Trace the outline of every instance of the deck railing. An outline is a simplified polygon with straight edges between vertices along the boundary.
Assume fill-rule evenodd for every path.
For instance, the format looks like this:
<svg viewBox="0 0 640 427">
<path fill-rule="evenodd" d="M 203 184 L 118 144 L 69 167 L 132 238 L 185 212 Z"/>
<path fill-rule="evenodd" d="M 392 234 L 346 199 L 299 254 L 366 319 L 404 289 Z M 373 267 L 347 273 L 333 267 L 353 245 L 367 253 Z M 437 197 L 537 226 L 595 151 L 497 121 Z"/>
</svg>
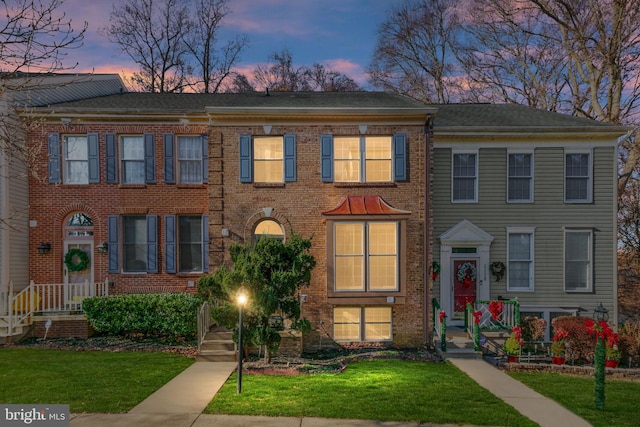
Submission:
<svg viewBox="0 0 640 427">
<path fill-rule="evenodd" d="M 85 299 L 96 296 L 105 296 L 109 294 L 109 283 L 108 279 L 103 282 L 89 283 L 91 282 L 59 284 L 37 284 L 31 281 L 28 287 L 18 292 L 14 292 L 12 282 L 10 282 L 8 291 L 0 296 L 0 326 L 6 327 L 8 335 L 14 335 L 18 327 L 30 325 L 33 314 L 50 313 L 82 312 L 82 304 Z"/>
<path fill-rule="evenodd" d="M 474 345 L 474 349 L 478 350 L 480 346 L 479 339 L 481 330 L 490 330 L 494 331 L 503 330 L 510 330 L 520 325 L 520 314 L 519 303 L 516 298 L 511 300 L 493 300 L 489 301 L 477 300 L 472 304 L 468 303 L 465 312 L 465 330 L 473 337 Z"/>
</svg>

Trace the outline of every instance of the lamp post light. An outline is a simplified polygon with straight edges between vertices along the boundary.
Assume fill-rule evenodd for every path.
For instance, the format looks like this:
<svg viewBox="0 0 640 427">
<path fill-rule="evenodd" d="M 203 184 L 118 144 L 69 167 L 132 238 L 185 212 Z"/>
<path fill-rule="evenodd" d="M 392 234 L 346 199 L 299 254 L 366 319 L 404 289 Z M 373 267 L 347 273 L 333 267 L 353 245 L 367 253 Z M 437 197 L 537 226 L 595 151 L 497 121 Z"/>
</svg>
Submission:
<svg viewBox="0 0 640 427">
<path fill-rule="evenodd" d="M 239 307 L 239 320 L 238 325 L 239 329 L 238 334 L 238 354 L 237 393 L 240 394 L 242 389 L 242 365 L 243 351 L 242 340 L 243 318 L 243 308 L 247 301 L 247 296 L 245 292 L 244 287 L 241 287 L 238 293 L 237 298 L 237 303 Z"/>
<path fill-rule="evenodd" d="M 601 302 L 599 305 L 595 307 L 593 316 L 595 321 L 599 322 L 604 321 L 608 321 L 609 316 L 608 313 L 608 309 L 604 307 L 603 306 Z"/>
</svg>

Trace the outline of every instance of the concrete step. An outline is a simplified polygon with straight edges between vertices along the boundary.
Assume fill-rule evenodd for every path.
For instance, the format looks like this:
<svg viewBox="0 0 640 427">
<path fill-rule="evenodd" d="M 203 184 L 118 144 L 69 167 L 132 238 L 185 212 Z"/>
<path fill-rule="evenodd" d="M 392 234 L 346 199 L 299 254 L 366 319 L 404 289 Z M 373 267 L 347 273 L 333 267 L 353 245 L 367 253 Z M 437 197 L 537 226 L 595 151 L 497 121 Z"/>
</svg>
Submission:
<svg viewBox="0 0 640 427">
<path fill-rule="evenodd" d="M 237 361 L 237 351 L 209 350 L 201 350 L 197 357 L 196 356 L 196 361 L 220 362 L 224 362 Z"/>
<path fill-rule="evenodd" d="M 235 344 L 233 341 L 211 340 L 204 340 L 200 347 L 202 351 L 214 350 L 227 351 L 235 351 Z"/>
<path fill-rule="evenodd" d="M 205 334 L 204 340 L 207 341 L 233 341 L 233 333 L 228 331 L 210 331 Z"/>
</svg>

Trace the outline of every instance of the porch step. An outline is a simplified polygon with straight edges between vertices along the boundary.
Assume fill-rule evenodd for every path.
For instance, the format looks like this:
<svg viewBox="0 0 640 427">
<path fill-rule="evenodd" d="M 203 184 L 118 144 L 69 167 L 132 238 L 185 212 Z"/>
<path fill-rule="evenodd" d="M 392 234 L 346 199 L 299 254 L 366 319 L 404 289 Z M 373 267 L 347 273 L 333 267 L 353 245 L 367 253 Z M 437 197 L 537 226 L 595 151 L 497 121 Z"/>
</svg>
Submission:
<svg viewBox="0 0 640 427">
<path fill-rule="evenodd" d="M 216 327 L 206 334 L 204 339 L 201 344 L 199 353 L 196 359 L 197 361 L 226 362 L 237 360 L 236 346 L 232 339 L 233 333 Z"/>
<path fill-rule="evenodd" d="M 482 359 L 483 355 L 482 351 L 475 351 L 473 348 L 473 341 L 466 337 L 466 332 L 463 332 L 465 336 L 449 335 L 449 330 L 447 330 L 447 348 L 446 352 L 442 352 L 441 348 L 440 341 L 435 342 L 438 355 L 444 359 L 456 358 L 457 359 Z"/>
</svg>

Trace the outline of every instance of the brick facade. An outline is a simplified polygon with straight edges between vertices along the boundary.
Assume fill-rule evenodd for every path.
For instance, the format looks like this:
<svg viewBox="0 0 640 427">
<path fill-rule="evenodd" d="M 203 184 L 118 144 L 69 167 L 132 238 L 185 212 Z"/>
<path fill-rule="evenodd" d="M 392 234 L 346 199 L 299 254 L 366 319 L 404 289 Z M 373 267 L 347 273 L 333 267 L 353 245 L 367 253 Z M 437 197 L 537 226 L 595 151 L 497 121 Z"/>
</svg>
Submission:
<svg viewBox="0 0 640 427">
<path fill-rule="evenodd" d="M 432 144 L 426 109 L 411 106 L 419 111 L 404 115 L 391 110 L 325 113 L 309 116 L 292 110 L 279 116 L 265 117 L 255 113 L 228 117 L 193 113 L 185 124 L 184 115 L 166 112 L 138 118 L 124 113 L 103 117 L 98 108 L 66 125 L 61 125 L 57 117 L 50 118 L 29 136 L 33 146 L 39 148 L 38 163 L 30 180 L 30 257 L 29 278 L 36 283 L 64 283 L 64 225 L 70 213 L 83 212 L 94 220 L 93 248 L 94 281 L 111 281 L 110 293 L 171 292 L 195 292 L 191 285 L 203 274 L 168 274 L 164 267 L 164 216 L 186 214 L 209 215 L 209 272 L 213 271 L 228 259 L 228 247 L 234 243 L 250 243 L 255 225 L 268 216 L 283 226 L 285 237 L 293 232 L 312 241 L 311 252 L 317 262 L 309 287 L 303 291 L 302 315 L 311 321 L 312 332 L 304 337 L 304 346 L 309 349 L 330 343 L 333 335 L 333 306 L 327 300 L 327 232 L 327 220 L 321 213 L 333 210 L 344 196 L 377 196 L 397 210 L 406 211 L 399 250 L 403 261 L 402 297 L 375 304 L 392 307 L 392 340 L 381 344 L 402 347 L 424 346 L 427 341 L 429 332 L 430 281 L 427 266 L 431 265 L 431 227 L 430 184 Z M 324 133 L 339 136 L 406 134 L 407 157 L 406 180 L 377 184 L 342 184 L 321 181 L 321 137 Z M 107 216 L 125 214 L 158 215 L 158 273 L 108 273 L 108 254 L 97 253 L 97 245 L 108 240 Z M 239 135 L 261 136 L 296 135 L 296 181 L 279 184 L 241 183 L 239 177 Z M 98 133 L 100 161 L 100 182 L 84 185 L 50 184 L 47 179 L 48 156 L 47 134 L 58 131 L 62 135 L 82 135 L 91 132 Z M 131 186 L 105 183 L 105 136 L 108 132 L 123 135 L 154 134 L 155 143 L 156 183 Z M 178 135 L 208 135 L 208 183 L 199 185 L 168 184 L 164 182 L 163 136 L 166 132 Z M 47 254 L 38 254 L 37 247 L 41 242 L 51 243 L 53 249 Z M 352 298 L 343 304 L 357 307 L 364 306 L 367 302 Z"/>
</svg>

